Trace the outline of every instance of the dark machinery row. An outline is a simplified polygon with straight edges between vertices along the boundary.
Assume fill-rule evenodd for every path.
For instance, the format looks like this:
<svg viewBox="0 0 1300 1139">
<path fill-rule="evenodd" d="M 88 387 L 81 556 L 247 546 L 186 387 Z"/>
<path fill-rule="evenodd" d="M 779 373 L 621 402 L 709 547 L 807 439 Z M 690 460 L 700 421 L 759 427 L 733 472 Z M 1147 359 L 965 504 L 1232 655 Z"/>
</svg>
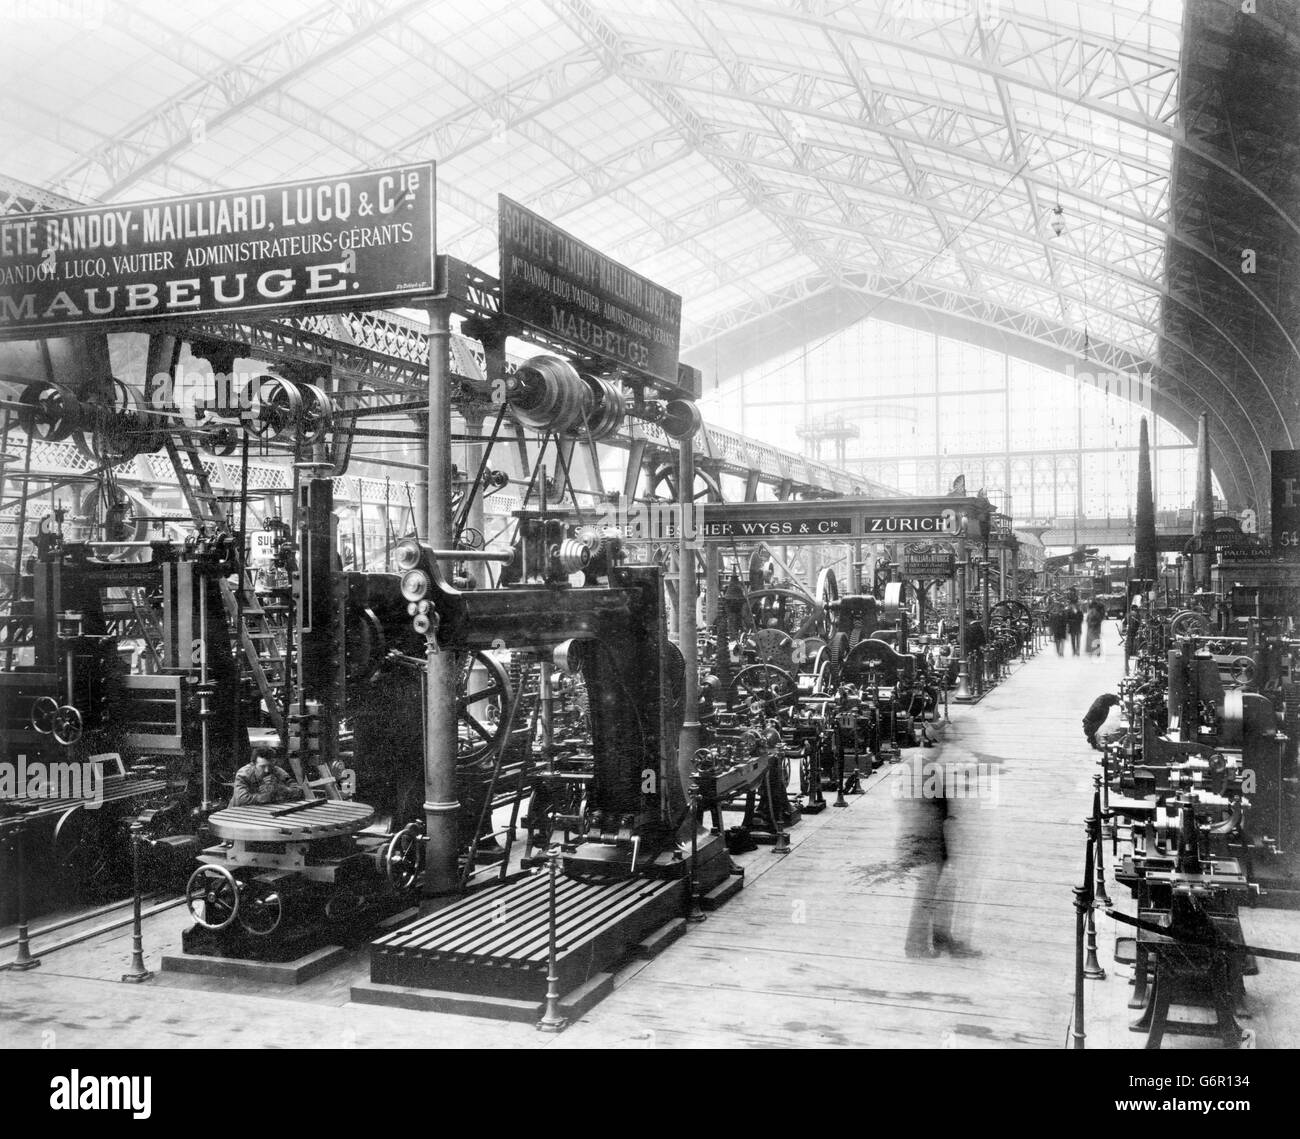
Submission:
<svg viewBox="0 0 1300 1139">
<path fill-rule="evenodd" d="M 1238 1047 L 1242 1036 L 1235 1016 L 1245 999 L 1244 978 L 1257 971 L 1254 958 L 1242 951 L 1241 906 L 1295 906 L 1300 900 L 1300 781 L 1297 777 L 1297 743 L 1300 739 L 1300 648 L 1288 609 L 1233 607 L 1232 598 L 1206 593 L 1185 609 L 1132 610 L 1125 628 L 1130 670 L 1117 693 L 1099 697 L 1083 727 L 1102 754 L 1100 812 L 1112 840 L 1098 843 L 1098 858 L 1110 858 L 1114 881 L 1132 892 L 1140 925 L 1120 955 L 1135 966 L 1132 1008 L 1143 1010 L 1131 1027 L 1147 1034 L 1147 1047 L 1158 1048 L 1166 1031 L 1214 1036 L 1226 1047 Z M 1170 1004 L 1203 1004 L 1215 1011 L 1213 1024 L 1170 1021 Z"/>
</svg>

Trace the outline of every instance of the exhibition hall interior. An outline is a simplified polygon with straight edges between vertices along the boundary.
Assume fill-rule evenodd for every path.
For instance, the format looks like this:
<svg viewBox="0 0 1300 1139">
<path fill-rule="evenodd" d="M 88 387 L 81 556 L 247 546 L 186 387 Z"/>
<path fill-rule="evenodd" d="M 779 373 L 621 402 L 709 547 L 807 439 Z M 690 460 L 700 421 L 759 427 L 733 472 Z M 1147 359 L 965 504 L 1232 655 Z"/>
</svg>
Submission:
<svg viewBox="0 0 1300 1139">
<path fill-rule="evenodd" d="M 1285 0 L 0 0 L 0 951 L 0 1049 L 89 1052 L 215 1049 L 819 1050 L 1268 1051 L 1300 1044 L 1300 5 Z"/>
</svg>

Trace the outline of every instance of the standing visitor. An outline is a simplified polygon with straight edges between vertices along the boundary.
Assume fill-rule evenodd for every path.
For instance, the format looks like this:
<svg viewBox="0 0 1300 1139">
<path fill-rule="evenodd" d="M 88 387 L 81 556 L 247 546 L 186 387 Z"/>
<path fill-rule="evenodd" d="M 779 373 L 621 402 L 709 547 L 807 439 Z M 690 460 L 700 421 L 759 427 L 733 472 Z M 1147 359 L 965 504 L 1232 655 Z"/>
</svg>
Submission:
<svg viewBox="0 0 1300 1139">
<path fill-rule="evenodd" d="M 1072 601 L 1067 611 L 1066 618 L 1066 623 L 1073 655 L 1078 657 L 1080 649 L 1080 639 L 1084 618 L 1083 612 L 1077 603 Z"/>
</svg>

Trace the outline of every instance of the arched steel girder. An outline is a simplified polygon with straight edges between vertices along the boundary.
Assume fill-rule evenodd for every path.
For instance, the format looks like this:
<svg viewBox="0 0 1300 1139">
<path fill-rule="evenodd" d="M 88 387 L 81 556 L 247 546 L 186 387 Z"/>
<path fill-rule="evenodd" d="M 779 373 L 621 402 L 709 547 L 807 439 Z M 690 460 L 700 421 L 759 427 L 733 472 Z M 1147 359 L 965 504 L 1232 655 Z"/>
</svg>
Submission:
<svg viewBox="0 0 1300 1139">
<path fill-rule="evenodd" d="M 1212 418 L 1217 420 L 1231 441 L 1241 460 L 1241 469 L 1245 471 L 1250 482 L 1252 491 L 1252 501 L 1258 502 L 1258 488 L 1244 447 L 1233 424 L 1226 418 L 1222 409 L 1216 406 L 1205 397 L 1200 396 Z M 1242 414 L 1241 419 L 1255 436 L 1261 454 L 1267 454 L 1269 449 L 1260 436 L 1253 421 L 1232 390 L 1215 371 L 1188 346 L 1161 334 L 1162 338 L 1166 339 L 1215 378 L 1218 384 L 1226 389 Z M 1161 361 L 1152 361 L 1152 372 L 1166 375 L 1176 383 L 1183 384 L 1180 377 Z M 964 319 L 974 319 L 1007 334 L 1016 335 L 1012 330 L 998 324 L 986 322 L 968 316 Z M 881 295 L 865 290 L 859 290 L 849 283 L 844 286 L 854 291 L 860 291 L 864 295 Z M 1236 475 L 1235 464 L 1227 463 L 1228 467 L 1237 482 Z M 945 315 L 951 315 L 938 308 L 930 308 L 929 311 Z M 1082 364 L 1087 365 L 1091 363 L 1086 357 L 1080 355 L 1079 359 Z"/>
<path fill-rule="evenodd" d="M 938 200 L 929 199 L 916 204 L 926 209 L 937 210 L 969 224 L 978 224 L 1005 234 L 1010 241 L 1026 246 L 1037 245 L 1059 257 L 1081 262 L 1088 266 L 1102 266 L 1108 272 L 1123 276 L 1154 292 L 1158 289 L 1145 278 L 1130 271 L 1121 271 L 1110 263 L 1086 258 L 1081 254 L 1072 254 L 1066 246 L 1057 247 L 1049 246 L 1046 237 L 1039 232 L 1037 241 L 1029 242 L 1025 233 L 963 213 Z M 1202 242 L 1169 226 L 1163 228 L 1164 236 L 1212 264 L 1241 288 L 1276 327 L 1300 363 L 1300 350 L 1271 304 L 1252 286 L 1219 259 L 1216 253 Z M 803 172 L 788 165 L 748 156 L 742 159 L 752 166 L 776 170 L 788 175 L 803 176 Z M 862 192 L 873 193 L 869 188 L 852 179 L 822 171 L 816 177 L 823 182 L 836 182 Z M 975 264 L 982 269 L 991 268 L 987 263 L 976 260 Z M 814 219 L 809 224 L 827 225 Z M 890 202 L 889 196 L 881 195 L 883 201 Z M 1050 283 L 1039 287 L 1052 288 Z M 936 251 L 927 250 L 931 257 Z"/>
<path fill-rule="evenodd" d="M 1286 326 L 1274 309 L 1255 288 L 1246 282 L 1244 273 L 1234 272 L 1219 259 L 1212 249 L 1201 242 L 1182 233 L 1174 239 L 1217 268 L 1225 277 L 1239 285 L 1255 302 L 1258 309 L 1266 315 L 1286 342 L 1298 362 L 1300 362 L 1300 347 L 1292 337 Z"/>
<path fill-rule="evenodd" d="M 805 288 L 787 302 L 787 306 L 807 302 L 820 292 L 829 292 L 837 285 L 857 294 L 907 306 L 930 315 L 982 326 L 1010 343 L 1034 343 L 1052 352 L 1065 356 L 1073 355 L 1075 360 L 1086 369 L 1094 368 L 1097 362 L 1086 357 L 1077 349 L 1068 349 L 1061 343 L 1030 335 L 1017 329 L 1005 321 L 983 316 L 967 307 L 960 310 L 943 308 L 923 301 L 905 297 L 901 299 L 897 293 L 857 284 L 851 278 L 845 281 L 827 282 L 819 290 L 811 291 Z M 1255 431 L 1254 423 L 1247 413 L 1240 421 L 1234 416 L 1232 421 L 1225 417 L 1224 410 L 1200 396 L 1212 418 L 1219 424 L 1222 434 L 1228 438 L 1240 459 L 1240 465 L 1231 459 L 1225 450 L 1220 474 L 1231 473 L 1235 482 L 1240 486 L 1239 471 L 1246 471 L 1255 501 L 1259 501 L 1259 489 L 1240 436 L 1240 428 L 1243 421 L 1251 431 Z M 1183 385 L 1182 378 L 1157 361 L 1130 359 L 1127 363 L 1119 362 L 1121 370 L 1137 371 L 1147 370 L 1167 375 L 1173 383 Z M 1170 339 L 1173 345 L 1212 374 L 1213 370 L 1200 360 L 1196 353 Z M 870 311 L 865 311 L 842 323 L 842 327 L 870 316 Z M 1103 341 L 1092 341 L 1093 350 L 1106 351 L 1108 347 Z M 1113 355 L 1132 356 L 1124 350 L 1117 349 Z M 927 291 L 942 292 L 927 285 Z M 1262 447 L 1262 442 L 1256 432 L 1256 442 Z M 1083 382 L 1082 376 L 1091 372 L 1081 372 L 1078 378 Z M 1030 323 L 1042 323 L 1037 317 Z M 1225 386 L 1220 378 L 1219 386 Z M 1266 453 L 1266 446 L 1260 453 Z"/>
<path fill-rule="evenodd" d="M 672 223 L 658 209 L 628 190 L 607 185 L 602 167 L 589 162 L 585 155 L 552 131 L 533 120 L 551 103 L 543 102 L 528 114 L 507 122 L 507 126 L 518 130 L 566 165 L 577 177 L 588 176 L 594 188 L 600 188 L 602 196 L 619 202 L 636 215 L 656 218 L 661 227 Z M 463 93 L 486 104 L 492 97 L 491 86 L 470 69 L 462 66 L 439 45 L 420 32 L 406 26 L 399 26 L 385 31 L 384 36 L 406 54 L 432 65 Z M 707 266 L 720 284 L 736 283 L 724 263 L 707 249 L 693 247 L 690 254 Z M 605 79 L 611 72 L 591 53 L 585 50 L 582 57 L 599 67 L 598 73 L 567 91 L 565 97 Z M 408 142 L 396 144 L 385 157 L 389 159 L 407 147 Z M 463 146 L 460 151 L 439 155 L 439 161 L 443 163 L 468 148 Z M 755 286 L 746 284 L 745 291 L 755 296 Z M 419 140 L 424 134 L 411 137 Z"/>
<path fill-rule="evenodd" d="M 676 131 L 668 130 L 628 145 L 589 167 L 593 171 L 607 172 L 611 169 L 619 169 L 629 156 L 644 154 L 648 160 L 613 179 L 604 188 L 594 189 L 592 180 L 585 171 L 571 171 L 529 195 L 531 206 L 552 220 L 557 220 L 591 204 L 612 191 L 620 190 L 643 178 L 657 173 L 691 155 L 695 151 Z M 591 192 L 551 208 L 548 204 L 553 197 L 562 195 L 566 187 L 581 183 Z M 484 237 L 482 226 L 458 231 L 447 240 L 449 245 Z M 655 150 L 664 144 L 671 144 L 670 151 L 655 156 Z M 495 248 L 495 231 L 489 227 L 490 238 Z"/>
<path fill-rule="evenodd" d="M 786 147 L 800 158 L 806 176 L 819 181 L 826 196 L 832 200 L 845 219 L 859 223 L 864 241 L 871 245 L 877 256 L 883 258 L 883 250 L 878 247 L 870 226 L 860 212 L 858 204 L 847 197 L 834 183 L 820 182 L 817 170 L 807 161 L 810 156 L 809 148 L 801 141 L 785 107 L 769 105 L 763 113 Z M 744 86 L 748 66 L 739 62 L 724 38 L 694 0 L 685 5 L 679 0 L 668 0 L 676 12 L 707 46 L 716 65 L 720 65 L 732 86 Z M 963 273 L 970 287 L 977 287 L 978 280 L 964 263 Z"/>
<path fill-rule="evenodd" d="M 320 110 L 269 86 L 247 94 L 245 105 L 272 101 L 271 111 L 341 147 L 369 166 L 385 166 L 409 156 L 398 152 L 484 107 L 492 98 L 518 97 L 534 80 L 568 66 L 586 61 L 598 62 L 592 53 L 582 48 L 523 75 L 514 75 L 508 87 L 494 90 L 480 102 L 472 101 L 395 147 L 382 147 L 361 133 L 336 120 Z M 496 209 L 484 206 L 455 188 L 442 176 L 439 181 L 439 198 L 479 221 L 479 225 L 495 235 Z M 672 155 L 631 173 L 599 190 L 597 195 L 616 190 L 691 153 L 674 132 L 665 131 L 661 138 L 671 138 L 678 143 Z M 269 44 L 279 43 L 275 35 L 249 50 L 239 63 L 205 74 L 197 71 L 198 62 L 187 64 L 201 76 L 201 82 L 186 90 L 193 93 L 220 84 L 220 77 L 264 52 Z M 614 164 L 627 154 L 655 147 L 656 139 L 641 140 L 599 163 L 588 168 L 595 175 Z M 465 145 L 438 155 L 442 163 L 486 138 L 486 132 L 469 140 Z M 159 28 L 153 20 L 132 22 L 132 33 L 144 36 Z M 540 113 L 550 102 L 529 107 L 527 113 L 506 124 L 511 127 Z M 183 99 L 182 95 L 145 117 L 159 118 Z M 566 98 L 590 83 L 585 81 L 563 92 Z M 194 189 L 208 189 L 197 176 L 190 176 Z M 586 178 L 586 171 L 576 171 L 563 182 Z M 390 34 L 400 35 L 405 25 L 402 20 Z M 334 5 L 329 5 L 315 15 L 333 13 Z M 410 54 L 410 47 L 399 41 L 399 45 Z M 610 74 L 602 67 L 600 79 Z M 171 46 L 159 40 L 159 49 Z M 175 162 L 167 164 L 169 169 L 177 169 Z M 59 177 L 66 179 L 74 167 Z"/>
<path fill-rule="evenodd" d="M 1256 476 L 1255 466 L 1243 451 L 1236 436 L 1228 429 L 1228 439 L 1240 460 L 1235 462 L 1224 444 L 1221 432 L 1212 428 L 1209 432 L 1211 451 L 1219 454 L 1219 462 L 1211 461 L 1211 469 L 1218 474 L 1226 492 L 1229 478 L 1237 490 L 1237 500 L 1259 507 L 1266 499 L 1261 496 L 1260 481 Z M 1198 389 L 1189 385 L 1167 367 L 1161 369 L 1173 382 L 1170 386 L 1188 395 L 1195 405 L 1167 388 L 1157 391 L 1153 404 L 1155 408 L 1157 400 L 1166 405 L 1172 405 L 1187 416 L 1186 427 L 1175 423 L 1192 441 L 1196 438 L 1199 415 L 1203 412 L 1207 413 L 1212 424 L 1216 420 L 1223 426 L 1223 421 L 1217 410 Z M 1266 482 L 1268 476 L 1265 471 L 1260 477 Z M 1165 415 L 1170 422 L 1174 422 L 1173 416 Z"/>
<path fill-rule="evenodd" d="M 211 106 L 204 104 L 205 130 L 220 125 L 260 102 L 265 96 L 357 46 L 391 24 L 407 18 L 428 4 L 428 0 L 408 0 L 366 22 L 355 22 L 337 5 L 331 3 L 294 21 L 294 26 L 267 37 L 234 62 L 225 62 L 203 79 L 144 115 L 99 152 L 114 146 L 135 151 L 137 159 L 102 192 L 99 200 L 110 200 L 192 145 L 191 120 L 183 118 L 188 103 L 211 98 Z M 52 181 L 66 184 L 76 173 L 98 160 L 93 154 L 61 172 Z M 154 130 L 163 131 L 162 143 L 150 149 L 130 141 Z M 268 74 L 248 84 L 249 73 L 255 74 L 260 61 L 272 60 Z M 325 36 L 333 37 L 327 47 L 320 46 Z"/>
<path fill-rule="evenodd" d="M 662 84 L 655 75 L 628 66 L 626 38 L 585 0 L 548 0 L 548 4 L 560 19 L 581 41 L 589 46 L 667 121 L 675 126 L 696 149 L 700 149 L 708 136 L 708 123 L 674 91 Z M 767 209 L 768 199 L 766 188 L 741 159 L 713 157 L 708 160 L 732 185 L 798 249 L 829 277 L 838 278 L 843 271 L 836 258 L 828 255 L 818 238 L 797 221 L 772 215 Z"/>
<path fill-rule="evenodd" d="M 1169 167 L 1094 139 L 1062 139 L 1030 130 L 1027 137 L 1044 141 L 1056 141 L 1076 151 L 1085 151 L 1144 171 L 1153 177 L 1168 178 Z M 872 90 L 903 102 L 919 104 L 983 123 L 993 130 L 1006 129 L 1001 116 L 987 114 L 977 108 L 874 81 Z M 754 92 L 748 92 L 738 98 L 757 104 L 772 102 L 801 116 L 857 130 L 863 130 L 864 121 L 857 117 L 807 104 L 795 105 Z M 769 72 L 783 67 L 792 78 L 807 75 L 826 83 L 843 85 L 846 89 L 841 101 L 850 98 L 851 77 L 801 64 L 797 66 L 738 52 L 738 57 L 748 65 Z M 696 44 L 685 44 L 638 33 L 628 39 L 638 47 L 646 47 L 667 56 L 693 55 L 703 57 L 708 54 Z M 657 79 L 663 85 L 698 94 L 717 95 L 720 91 L 697 80 L 666 72 Z M 939 145 L 938 140 L 889 128 L 889 137 L 933 148 Z M 975 152 L 956 147 L 947 152 L 984 164 L 989 160 Z M 835 142 L 819 139 L 815 144 L 834 148 Z M 753 127 L 733 125 L 728 127 L 739 132 Z M 881 126 L 867 122 L 870 127 L 884 133 Z"/>
<path fill-rule="evenodd" d="M 1081 338 L 1070 329 L 1071 347 L 1060 336 L 1054 341 L 1018 329 L 1008 319 L 981 315 L 969 305 L 954 305 L 949 308 L 908 297 L 900 298 L 899 291 L 884 288 L 859 285 L 850 281 L 826 282 L 816 289 L 809 289 L 807 281 L 796 283 L 789 299 L 779 306 L 783 308 L 810 302 L 822 293 L 830 294 L 837 285 L 862 295 L 895 304 L 943 321 L 976 326 L 995 334 L 1003 351 L 1040 362 L 1035 354 L 1015 351 L 1015 345 L 1032 345 L 1060 358 L 1071 358 L 1086 368 L 1076 378 L 1083 383 L 1097 363 L 1080 352 Z M 1225 448 L 1219 470 L 1221 478 L 1231 477 L 1240 490 L 1245 490 L 1239 473 L 1245 471 L 1257 502 L 1259 489 L 1240 436 L 1240 422 L 1226 419 L 1222 410 L 1201 396 L 1205 409 L 1219 425 L 1214 437 L 1227 436 L 1239 459 L 1234 460 Z M 1180 376 L 1148 358 L 1138 359 L 1125 349 L 1095 340 L 1090 343 L 1095 354 L 1112 356 L 1109 366 L 1126 372 L 1157 371 L 1168 376 L 1172 385 L 1185 386 Z M 1195 413 L 1165 387 L 1157 390 L 1157 395 L 1166 395 L 1194 417 Z M 872 315 L 871 311 L 863 311 L 837 323 L 843 327 Z M 959 332 L 935 330 L 940 334 L 956 338 L 974 339 Z M 924 287 L 926 293 L 943 293 L 930 286 Z M 1041 319 L 1034 317 L 1027 324 L 1042 325 Z M 1245 423 L 1253 430 L 1253 420 L 1246 416 Z M 1056 363 L 1055 368 L 1062 370 L 1064 365 Z M 1195 434 L 1194 418 L 1190 433 Z"/>
<path fill-rule="evenodd" d="M 1112 273 L 1142 285 L 1182 308 L 1208 326 L 1232 348 L 1258 380 L 1260 389 L 1276 411 L 1289 445 L 1294 445 L 1291 429 L 1271 387 L 1259 371 L 1250 356 L 1231 334 L 1209 315 L 1163 285 L 1148 281 L 1137 274 L 1115 267 Z M 1167 339 L 1200 363 L 1228 393 L 1253 423 L 1237 395 L 1237 384 L 1202 359 L 1192 346 L 1174 337 L 1160 325 L 1145 321 L 1093 299 L 1059 287 L 1058 292 L 1084 307 L 1103 312 L 1141 328 L 1155 336 Z M 1050 288 L 1046 284 L 988 264 L 985 268 L 988 274 L 1040 289 Z M 1267 452 L 1270 448 L 1255 430 L 1261 450 Z M 819 226 L 824 223 L 809 219 L 806 224 Z M 911 247 L 922 253 L 927 252 L 923 248 Z"/>
<path fill-rule="evenodd" d="M 1237 465 L 1216 432 L 1210 431 L 1211 470 L 1219 476 L 1225 497 L 1230 501 L 1246 503 L 1257 503 L 1258 499 L 1253 496 L 1254 481 L 1245 482 Z M 1153 405 L 1153 413 L 1174 426 L 1194 444 L 1196 438 L 1199 413 L 1173 396 L 1162 393 L 1158 396 L 1159 406 Z"/>
<path fill-rule="evenodd" d="M 711 0 L 719 6 L 768 17 L 776 17 L 840 34 L 851 39 L 860 39 L 885 45 L 901 52 L 912 53 L 944 62 L 955 69 L 969 68 L 995 79 L 1000 78 L 1014 86 L 1027 88 L 1051 97 L 1067 101 L 1169 140 L 1172 144 L 1201 158 L 1247 189 L 1274 212 L 1300 237 L 1300 224 L 1254 182 L 1211 150 L 1187 138 L 1185 132 L 1156 119 L 1095 98 L 1074 95 L 1028 75 L 969 56 L 957 56 L 950 51 L 943 51 L 918 41 L 892 36 L 875 29 L 848 26 L 805 12 L 763 5 L 747 0 Z M 1111 40 L 1110 47 L 1115 48 L 1118 42 Z"/>
<path fill-rule="evenodd" d="M 591 72 L 555 97 L 528 107 L 525 114 L 500 120 L 505 129 L 510 129 L 525 121 L 530 121 L 543 111 L 559 102 L 605 81 L 612 73 L 589 48 L 577 50 L 522 76 L 513 76 L 506 86 L 497 88 L 459 64 L 451 53 L 402 21 L 386 30 L 383 36 L 407 55 L 447 74 L 472 101 L 470 108 L 462 108 L 431 126 L 426 126 L 385 148 L 385 163 L 390 164 L 411 160 L 410 152 L 459 119 L 495 104 L 508 103 L 524 86 L 557 69 L 586 63 L 593 65 Z M 492 131 L 485 131 L 437 154 L 439 163 L 446 163 L 492 136 Z M 486 88 L 477 96 L 469 91 L 464 81 L 466 76 L 472 76 Z M 419 41 L 414 46 L 408 40 Z"/>
</svg>

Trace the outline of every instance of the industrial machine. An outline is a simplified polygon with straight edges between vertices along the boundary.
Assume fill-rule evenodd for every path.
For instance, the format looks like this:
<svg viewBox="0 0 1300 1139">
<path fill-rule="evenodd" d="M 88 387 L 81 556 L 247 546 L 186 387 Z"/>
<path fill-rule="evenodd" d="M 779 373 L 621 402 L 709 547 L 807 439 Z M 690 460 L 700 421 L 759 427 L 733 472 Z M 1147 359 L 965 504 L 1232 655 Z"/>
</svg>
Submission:
<svg viewBox="0 0 1300 1139">
<path fill-rule="evenodd" d="M 1290 729 L 1290 693 L 1294 686 L 1298 646 L 1277 629 L 1254 620 L 1240 639 L 1213 634 L 1204 613 L 1194 610 L 1148 614 L 1133 639 L 1137 652 L 1131 661 L 1132 673 L 1121 685 L 1120 694 L 1129 730 L 1105 750 L 1109 777 L 1118 793 L 1159 803 L 1185 796 L 1202 835 L 1214 840 L 1221 855 L 1239 859 L 1248 878 L 1263 900 L 1283 903 L 1297 896 L 1297 845 L 1300 840 L 1300 801 L 1295 732 Z M 1161 822 L 1145 816 L 1141 820 L 1155 842 Z"/>
<path fill-rule="evenodd" d="M 317 946 L 323 938 L 345 938 L 404 907 L 419 879 L 421 848 L 416 823 L 393 833 L 372 829 L 374 809 L 356 802 L 311 798 L 290 803 L 230 807 L 210 815 L 206 829 L 217 842 L 203 850 L 186 887 L 187 906 L 197 925 L 183 932 L 182 941 L 186 953 L 287 960 Z"/>
</svg>

